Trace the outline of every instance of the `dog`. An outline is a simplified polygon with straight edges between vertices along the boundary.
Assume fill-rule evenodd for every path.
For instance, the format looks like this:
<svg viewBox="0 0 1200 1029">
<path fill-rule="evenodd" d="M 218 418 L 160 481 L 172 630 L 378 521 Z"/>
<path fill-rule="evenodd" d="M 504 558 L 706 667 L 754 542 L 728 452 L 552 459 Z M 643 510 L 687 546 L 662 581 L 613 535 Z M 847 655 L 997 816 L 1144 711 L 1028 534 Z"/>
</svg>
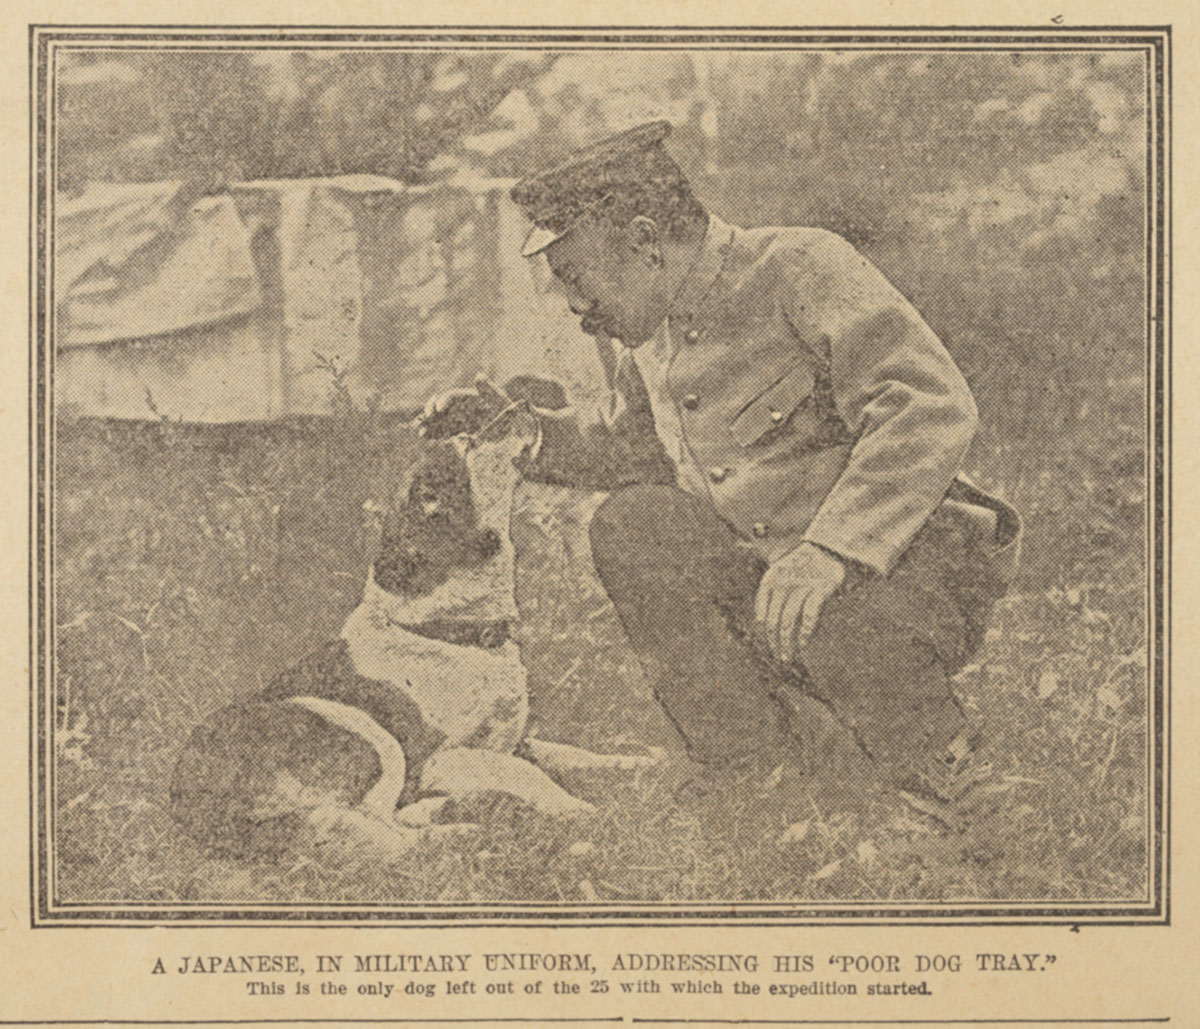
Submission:
<svg viewBox="0 0 1200 1029">
<path fill-rule="evenodd" d="M 361 603 L 348 617 L 338 638 L 285 671 L 254 698 L 221 708 L 193 731 L 175 767 L 169 794 L 172 814 L 185 832 L 210 849 L 243 859 L 285 852 L 306 835 L 315 842 L 401 855 L 427 838 L 463 831 L 464 819 L 507 799 L 553 817 L 577 817 L 593 811 L 592 804 L 565 791 L 550 775 L 584 769 L 631 771 L 660 761 L 660 755 L 605 755 L 526 737 L 529 708 L 515 597 L 515 555 L 508 528 L 520 466 L 536 455 L 542 432 L 526 399 L 476 413 L 470 433 L 451 419 L 424 421 L 422 451 L 384 520 L 379 552 L 368 574 Z"/>
</svg>

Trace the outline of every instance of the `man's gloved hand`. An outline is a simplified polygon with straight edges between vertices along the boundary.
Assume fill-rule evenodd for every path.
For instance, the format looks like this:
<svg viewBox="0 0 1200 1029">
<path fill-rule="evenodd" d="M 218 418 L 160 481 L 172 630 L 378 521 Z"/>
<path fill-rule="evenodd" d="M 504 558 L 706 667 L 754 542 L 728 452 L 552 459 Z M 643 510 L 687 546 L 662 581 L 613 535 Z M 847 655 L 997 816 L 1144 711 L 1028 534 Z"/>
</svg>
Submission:
<svg viewBox="0 0 1200 1029">
<path fill-rule="evenodd" d="M 790 662 L 807 641 L 816 626 L 823 604 L 843 583 L 846 570 L 841 560 L 812 543 L 803 543 L 770 566 L 764 575 L 757 592 L 755 604 L 755 617 L 765 630 L 768 645 L 773 655 L 780 661 Z"/>
<path fill-rule="evenodd" d="M 503 410 L 516 401 L 526 401 L 531 412 L 543 421 L 573 422 L 577 414 L 570 406 L 565 388 L 556 381 L 532 375 L 521 375 L 509 379 L 501 388 L 484 376 L 477 377 L 473 388 L 457 388 L 432 396 L 415 422 L 423 437 L 429 439 L 442 439 L 462 433 L 475 434 Z"/>
<path fill-rule="evenodd" d="M 479 377 L 472 388 L 456 388 L 431 397 L 416 422 L 421 435 L 428 439 L 443 439 L 463 433 L 475 434 L 513 401 L 509 396 L 484 377 Z"/>
</svg>

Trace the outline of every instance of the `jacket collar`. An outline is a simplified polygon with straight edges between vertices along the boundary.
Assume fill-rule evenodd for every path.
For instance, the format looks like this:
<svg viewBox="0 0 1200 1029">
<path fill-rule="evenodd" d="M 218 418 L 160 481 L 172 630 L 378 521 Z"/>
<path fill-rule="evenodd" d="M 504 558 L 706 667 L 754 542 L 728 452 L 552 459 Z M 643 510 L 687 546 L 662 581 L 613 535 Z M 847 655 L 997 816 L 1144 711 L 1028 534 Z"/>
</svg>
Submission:
<svg viewBox="0 0 1200 1029">
<path fill-rule="evenodd" d="M 689 324 L 701 309 L 703 303 L 716 281 L 732 247 L 735 228 L 710 214 L 706 234 L 698 254 L 669 308 L 668 316 L 672 324 Z"/>
</svg>

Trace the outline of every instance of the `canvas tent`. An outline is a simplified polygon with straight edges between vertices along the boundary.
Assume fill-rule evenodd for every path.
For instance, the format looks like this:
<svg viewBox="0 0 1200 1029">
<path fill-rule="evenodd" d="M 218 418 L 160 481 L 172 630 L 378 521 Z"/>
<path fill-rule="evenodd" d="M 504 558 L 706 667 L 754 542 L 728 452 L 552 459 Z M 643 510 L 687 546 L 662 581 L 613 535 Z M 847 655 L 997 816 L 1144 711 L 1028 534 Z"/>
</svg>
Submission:
<svg viewBox="0 0 1200 1029">
<path fill-rule="evenodd" d="M 470 382 L 479 371 L 501 379 L 519 372 L 550 374 L 586 391 L 601 386 L 600 364 L 543 268 L 518 256 L 526 222 L 507 196 L 509 181 L 461 176 L 433 186 L 409 187 L 384 177 L 360 176 L 236 183 L 218 195 L 196 196 L 180 183 L 94 184 L 79 197 L 59 200 L 54 223 L 56 400 L 78 414 L 133 419 L 166 417 L 189 422 L 253 421 L 329 411 L 335 380 L 342 380 L 358 403 L 377 402 L 386 410 L 415 410 L 434 392 Z"/>
</svg>

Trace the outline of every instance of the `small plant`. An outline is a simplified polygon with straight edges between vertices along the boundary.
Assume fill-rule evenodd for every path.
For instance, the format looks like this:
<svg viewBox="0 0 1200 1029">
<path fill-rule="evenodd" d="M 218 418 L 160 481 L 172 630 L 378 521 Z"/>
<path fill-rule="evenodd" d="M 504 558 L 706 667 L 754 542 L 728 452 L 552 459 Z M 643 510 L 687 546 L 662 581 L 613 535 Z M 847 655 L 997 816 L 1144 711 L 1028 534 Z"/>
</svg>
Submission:
<svg viewBox="0 0 1200 1029">
<path fill-rule="evenodd" d="M 339 360 L 338 356 L 330 357 L 313 350 L 314 360 L 318 369 L 328 374 L 330 378 L 330 385 L 328 395 L 333 416 L 351 417 L 358 412 L 347 380 L 352 370 L 352 366 Z"/>
<path fill-rule="evenodd" d="M 65 676 L 63 682 L 63 702 L 59 708 L 59 717 L 55 730 L 55 744 L 59 760 L 73 764 L 82 770 L 90 770 L 96 766 L 93 760 L 83 751 L 92 741 L 92 735 L 87 732 L 88 717 L 85 711 L 71 712 L 71 676 Z"/>
<path fill-rule="evenodd" d="M 172 420 L 168 414 L 160 410 L 155 400 L 151 389 L 147 386 L 144 392 L 146 405 L 157 421 L 161 442 L 168 447 L 174 445 L 179 438 L 180 433 L 181 419 Z"/>
</svg>

